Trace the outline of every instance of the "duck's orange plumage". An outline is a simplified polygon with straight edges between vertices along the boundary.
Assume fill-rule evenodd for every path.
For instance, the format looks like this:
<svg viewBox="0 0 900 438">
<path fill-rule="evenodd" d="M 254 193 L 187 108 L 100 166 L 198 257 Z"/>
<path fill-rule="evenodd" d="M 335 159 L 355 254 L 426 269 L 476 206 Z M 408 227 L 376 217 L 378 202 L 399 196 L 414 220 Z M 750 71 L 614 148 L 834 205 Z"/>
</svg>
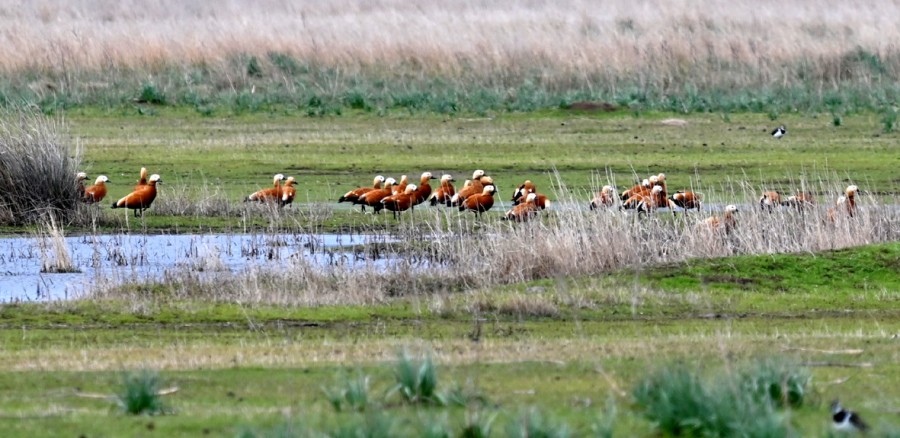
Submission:
<svg viewBox="0 0 900 438">
<path fill-rule="evenodd" d="M 360 197 L 358 202 L 374 208 L 376 215 L 383 207 L 381 200 L 392 195 L 393 187 L 396 182 L 393 178 L 387 178 L 382 189 L 373 190 L 366 193 Z"/>
<path fill-rule="evenodd" d="M 85 172 L 77 172 L 75 181 L 76 183 L 76 187 L 78 194 L 79 198 L 83 198 L 85 189 L 84 182 L 88 176 Z"/>
<path fill-rule="evenodd" d="M 291 176 L 286 179 L 282 188 L 281 206 L 283 207 L 292 204 L 296 194 L 295 178 Z"/>
<path fill-rule="evenodd" d="M 112 208 L 126 208 L 134 210 L 135 216 L 139 213 L 142 215 L 144 210 L 150 207 L 157 195 L 157 183 L 161 182 L 160 175 L 154 174 L 149 179 L 146 185 L 141 186 L 141 187 L 112 204 Z"/>
<path fill-rule="evenodd" d="M 464 205 L 465 200 L 471 196 L 481 194 L 487 185 L 493 185 L 494 182 L 491 176 L 483 175 L 474 179 L 467 185 L 458 191 L 451 199 L 451 206 L 460 206 Z M 473 177 L 478 174 L 484 172 L 479 170 L 473 176 Z"/>
<path fill-rule="evenodd" d="M 709 229 L 715 231 L 724 230 L 725 234 L 731 234 L 736 227 L 737 224 L 733 214 L 737 211 L 737 207 L 734 205 L 727 205 L 725 208 L 723 217 L 715 216 L 710 217 L 699 223 L 697 227 Z"/>
<path fill-rule="evenodd" d="M 597 194 L 592 200 L 589 206 L 591 210 L 602 208 L 609 208 L 614 206 L 616 202 L 616 195 L 615 190 L 611 185 L 606 185 Z"/>
<path fill-rule="evenodd" d="M 695 209 L 699 211 L 701 208 L 701 202 L 699 194 L 689 191 L 679 191 L 669 197 L 673 204 L 686 210 Z"/>
<path fill-rule="evenodd" d="M 620 195 L 620 200 L 625 201 L 632 197 L 636 195 L 649 195 L 652 187 L 652 185 L 649 179 L 644 179 L 641 183 L 636 185 L 625 191 Z"/>
<path fill-rule="evenodd" d="M 285 179 L 283 174 L 276 174 L 273 178 L 273 187 L 259 190 L 248 196 L 244 201 L 267 202 L 280 202 L 282 195 L 281 181 Z"/>
<path fill-rule="evenodd" d="M 839 215 L 853 217 L 856 213 L 857 207 L 856 209 L 855 197 L 859 191 L 858 187 L 855 185 L 850 185 L 845 189 L 845 194 L 839 197 L 835 203 L 834 207 L 828 209 L 827 214 L 830 221 L 835 222 Z"/>
<path fill-rule="evenodd" d="M 414 206 L 420 204 L 430 197 L 432 193 L 432 188 L 429 183 L 429 181 L 436 178 L 429 172 L 424 172 L 420 178 L 420 183 L 417 188 L 415 192 L 415 196 L 413 199 Z"/>
<path fill-rule="evenodd" d="M 494 200 L 495 186 L 491 185 L 486 185 L 481 193 L 470 196 L 463 201 L 462 205 L 458 206 L 460 211 L 470 210 L 475 212 L 480 215 L 482 213 L 489 210 L 494 205 Z"/>
<path fill-rule="evenodd" d="M 85 189 L 82 198 L 85 203 L 91 204 L 99 202 L 103 200 L 107 194 L 107 188 L 105 183 L 109 182 L 109 179 L 103 175 L 98 176 L 98 177 L 93 185 Z"/>
<path fill-rule="evenodd" d="M 433 192 L 429 199 L 432 206 L 436 205 L 439 203 L 449 205 L 451 199 L 455 193 L 455 188 L 452 183 L 456 180 L 449 174 L 444 174 L 441 178 L 440 187 Z"/>
<path fill-rule="evenodd" d="M 789 197 L 782 201 L 782 205 L 790 207 L 799 208 L 810 207 L 816 204 L 815 198 L 812 194 L 805 192 L 798 192 L 798 193 Z"/>
<path fill-rule="evenodd" d="M 146 168 L 142 167 L 140 170 L 140 176 L 138 181 L 135 187 L 134 186 L 134 190 L 137 190 L 147 185 L 148 183 L 148 172 Z"/>
<path fill-rule="evenodd" d="M 395 184 L 392 188 L 392 194 L 397 194 L 405 192 L 405 189 L 408 184 L 408 176 L 406 175 L 401 175 L 401 178 L 399 182 Z"/>
<path fill-rule="evenodd" d="M 348 192 L 339 198 L 338 202 L 349 202 L 353 204 L 357 204 L 361 196 L 373 190 L 377 190 L 382 188 L 382 185 L 385 181 L 385 177 L 381 175 L 378 175 L 374 178 L 372 186 L 360 187 Z"/>
<path fill-rule="evenodd" d="M 761 196 L 759 200 L 760 207 L 767 210 L 771 211 L 777 206 L 782 205 L 781 198 L 779 193 L 775 191 L 765 191 Z"/>
<path fill-rule="evenodd" d="M 415 184 L 411 184 L 406 187 L 405 192 L 396 194 L 383 198 L 381 202 L 384 208 L 390 211 L 394 212 L 394 217 L 399 219 L 399 213 L 410 209 L 414 204 L 416 197 L 417 188 Z"/>
<path fill-rule="evenodd" d="M 525 196 L 524 201 L 516 205 L 511 209 L 505 213 L 504 220 L 511 220 L 519 222 L 523 222 L 528 220 L 539 213 L 540 208 L 536 205 L 537 193 L 530 193 Z"/>
<path fill-rule="evenodd" d="M 537 193 L 535 184 L 531 180 L 526 180 L 523 184 L 518 187 L 514 193 L 512 200 L 514 206 L 524 202 L 528 194 L 532 193 L 536 193 L 535 205 L 543 210 L 549 207 L 550 201 L 548 197 L 542 194 Z"/>
<path fill-rule="evenodd" d="M 514 191 L 512 199 L 513 205 L 517 205 L 522 202 L 524 202 L 529 192 L 530 193 L 536 192 L 536 187 L 532 181 L 527 180 L 522 184 Z"/>
</svg>

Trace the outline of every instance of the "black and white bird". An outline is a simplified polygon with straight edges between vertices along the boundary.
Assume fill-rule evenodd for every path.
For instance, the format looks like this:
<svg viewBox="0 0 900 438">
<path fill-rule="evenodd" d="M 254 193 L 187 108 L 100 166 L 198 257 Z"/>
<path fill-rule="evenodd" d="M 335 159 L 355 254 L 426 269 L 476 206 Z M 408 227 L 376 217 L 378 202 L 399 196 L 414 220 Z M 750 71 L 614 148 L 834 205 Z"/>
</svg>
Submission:
<svg viewBox="0 0 900 438">
<path fill-rule="evenodd" d="M 838 400 L 834 400 L 831 404 L 832 419 L 835 430 L 842 431 L 855 431 L 864 432 L 868 429 L 868 425 L 864 422 L 858 414 L 843 408 Z"/>
<path fill-rule="evenodd" d="M 772 131 L 771 134 L 774 138 L 779 139 L 785 135 L 786 133 L 786 129 L 784 125 L 782 125 Z"/>
</svg>

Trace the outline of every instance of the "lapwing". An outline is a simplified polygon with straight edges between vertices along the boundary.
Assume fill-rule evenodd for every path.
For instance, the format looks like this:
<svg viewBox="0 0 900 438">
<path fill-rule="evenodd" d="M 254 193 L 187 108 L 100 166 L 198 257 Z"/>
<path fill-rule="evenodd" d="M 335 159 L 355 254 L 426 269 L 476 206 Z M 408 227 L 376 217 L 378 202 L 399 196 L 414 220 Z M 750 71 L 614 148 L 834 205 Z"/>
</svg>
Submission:
<svg viewBox="0 0 900 438">
<path fill-rule="evenodd" d="M 779 139 L 785 135 L 786 133 L 786 129 L 784 125 L 782 125 L 772 131 L 771 134 L 774 138 Z"/>
<path fill-rule="evenodd" d="M 842 431 L 854 431 L 865 432 L 869 427 L 861 418 L 857 413 L 848 410 L 842 407 L 839 401 L 835 400 L 831 404 L 832 419 L 835 430 Z"/>
</svg>

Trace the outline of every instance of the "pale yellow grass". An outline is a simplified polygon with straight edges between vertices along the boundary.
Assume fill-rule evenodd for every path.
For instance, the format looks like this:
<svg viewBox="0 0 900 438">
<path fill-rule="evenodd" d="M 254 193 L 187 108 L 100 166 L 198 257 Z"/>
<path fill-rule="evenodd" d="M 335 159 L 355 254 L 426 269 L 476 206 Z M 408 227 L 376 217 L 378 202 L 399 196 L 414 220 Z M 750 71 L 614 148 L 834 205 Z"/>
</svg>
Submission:
<svg viewBox="0 0 900 438">
<path fill-rule="evenodd" d="M 222 63 L 235 54 L 264 54 L 269 51 L 285 52 L 303 60 L 343 68 L 335 73 L 335 85 L 361 66 L 382 64 L 401 65 L 454 75 L 467 69 L 507 70 L 507 66 L 533 62 L 557 66 L 562 72 L 597 75 L 629 73 L 642 76 L 649 67 L 652 71 L 717 70 L 729 63 L 756 66 L 763 81 L 774 83 L 786 80 L 782 65 L 802 56 L 812 59 L 836 57 L 859 46 L 877 53 L 894 52 L 900 36 L 900 3 L 887 0 L 848 2 L 835 0 L 786 2 L 769 0 L 651 1 L 617 0 L 598 2 L 573 0 L 516 2 L 461 0 L 341 0 L 331 1 L 241 0 L 206 2 L 159 1 L 155 2 L 74 0 L 63 3 L 55 0 L 15 1 L 0 1 L 0 69 L 7 71 L 28 67 L 113 69 L 123 67 L 150 67 L 167 63 Z M 723 65 L 697 66 L 696 62 L 715 60 Z"/>
<path fill-rule="evenodd" d="M 272 332 L 267 335 L 248 332 L 247 336 L 225 343 L 204 340 L 172 344 L 123 341 L 112 345 L 84 345 L 50 348 L 38 347 L 4 352 L 0 358 L 0 371 L 94 371 L 145 368 L 163 370 L 186 370 L 240 367 L 296 367 L 316 365 L 365 364 L 393 362 L 399 351 L 429 352 L 440 364 L 456 365 L 482 363 L 543 362 L 559 364 L 630 359 L 651 360 L 655 362 L 701 356 L 734 358 L 767 355 L 788 350 L 801 351 L 800 355 L 813 362 L 835 360 L 816 351 L 864 346 L 867 357 L 879 358 L 872 365 L 876 368 L 887 364 L 879 362 L 884 359 L 894 361 L 900 358 L 887 339 L 896 334 L 875 324 L 862 322 L 858 330 L 832 330 L 825 328 L 786 328 L 788 335 L 777 329 L 762 330 L 745 327 L 738 321 L 711 322 L 700 328 L 685 328 L 679 332 L 661 326 L 649 325 L 645 335 L 621 334 L 621 330 L 631 330 L 627 326 L 609 327 L 601 334 L 578 336 L 581 326 L 572 322 L 573 338 L 517 336 L 513 338 L 484 338 L 477 342 L 466 339 L 432 340 L 396 337 L 387 339 L 307 340 L 285 341 Z M 485 333 L 498 329 L 492 324 L 485 324 Z M 855 357 L 844 362 L 862 361 Z M 639 325 L 651 323 L 635 321 Z"/>
</svg>

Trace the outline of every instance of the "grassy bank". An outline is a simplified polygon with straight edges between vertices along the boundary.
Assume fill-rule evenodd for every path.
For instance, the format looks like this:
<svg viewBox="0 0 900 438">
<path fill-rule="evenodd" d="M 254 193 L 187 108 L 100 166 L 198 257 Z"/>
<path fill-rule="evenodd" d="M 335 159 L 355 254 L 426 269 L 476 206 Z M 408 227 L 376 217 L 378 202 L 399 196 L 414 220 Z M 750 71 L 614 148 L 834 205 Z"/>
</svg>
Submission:
<svg viewBox="0 0 900 438">
<path fill-rule="evenodd" d="M 654 436 L 657 422 L 635 401 L 636 387 L 666 363 L 686 366 L 711 385 L 720 385 L 713 375 L 737 377 L 760 360 L 786 364 L 793 372 L 810 372 L 803 403 L 775 416 L 787 436 L 828 436 L 827 404 L 837 396 L 885 434 L 897 429 L 892 412 L 900 401 L 892 390 L 900 378 L 894 338 L 900 329 L 897 284 L 897 243 L 814 254 L 746 256 L 700 260 L 603 276 L 548 280 L 458 294 L 409 296 L 375 306 L 282 307 L 171 301 L 161 296 L 136 308 L 134 302 L 96 301 L 4 305 L 0 314 L 0 382 L 6 396 L 0 399 L 0 422 L 12 436 L 49 436 L 65 428 L 89 436 L 121 433 L 232 436 L 303 436 L 313 430 L 337 434 L 338 426 L 416 435 L 428 424 L 439 424 L 456 435 L 478 415 L 494 417 L 492 436 L 518 436 L 511 432 L 527 418 L 559 432 L 564 427 L 580 437 L 611 428 L 615 435 Z M 397 353 L 405 349 L 417 357 L 432 356 L 438 365 L 439 390 L 469 395 L 460 406 L 410 405 L 390 389 L 395 383 Z M 162 388 L 179 388 L 174 394 L 163 396 L 166 415 L 134 417 L 121 413 L 107 396 L 123 391 L 123 370 L 158 370 Z M 359 375 L 369 377 L 366 413 L 335 411 L 323 390 L 343 387 Z M 840 273 L 840 280 L 823 281 L 826 272 Z"/>
<path fill-rule="evenodd" d="M 176 327 L 132 328 L 127 338 L 117 329 L 47 330 L 6 329 L 0 382 L 8 395 L 0 400 L 0 421 L 11 436 L 51 436 L 64 429 L 90 436 L 123 433 L 146 434 L 236 436 L 248 430 L 267 437 L 286 427 L 302 437 L 301 430 L 329 430 L 378 415 L 413 436 L 424 422 L 443 422 L 456 434 L 474 414 L 497 415 L 493 436 L 510 436 L 508 430 L 524 417 L 535 419 L 537 411 L 558 430 L 563 424 L 577 436 L 589 436 L 594 425 L 608 420 L 616 435 L 654 436 L 654 426 L 633 403 L 631 389 L 661 365 L 678 362 L 706 376 L 745 369 L 761 358 L 773 358 L 811 372 L 812 378 L 803 406 L 790 409 L 785 423 L 790 436 L 826 436 L 829 429 L 827 403 L 837 397 L 860 413 L 880 431 L 896 430 L 892 409 L 900 401 L 892 390 L 900 378 L 891 336 L 900 328 L 896 318 L 812 318 L 788 319 L 697 320 L 692 322 L 644 321 L 599 324 L 574 320 L 486 323 L 475 342 L 470 328 L 444 322 L 416 324 L 414 332 L 402 327 L 404 323 L 385 321 L 350 334 L 337 328 L 263 327 L 233 329 Z M 397 396 L 385 396 L 394 382 L 394 361 L 402 348 L 433 356 L 438 366 L 440 392 L 458 387 L 481 398 L 457 407 L 409 406 Z M 122 392 L 122 370 L 159 369 L 163 388 L 178 387 L 177 393 L 163 397 L 168 415 L 132 417 L 119 412 L 113 401 L 92 396 Z M 370 377 L 368 413 L 335 412 L 321 388 L 339 388 L 359 373 Z M 616 407 L 616 417 L 609 418 L 609 405 Z"/>
<path fill-rule="evenodd" d="M 832 125 L 829 117 L 787 117 L 778 121 L 788 125 L 790 134 L 778 142 L 767 135 L 775 123 L 761 115 L 686 117 L 687 127 L 661 125 L 667 114 L 601 116 L 555 111 L 545 113 L 491 118 L 397 117 L 299 118 L 284 114 L 199 118 L 178 110 L 165 110 L 154 116 L 141 116 L 132 111 L 73 111 L 66 116 L 72 134 L 84 144 L 84 161 L 91 176 L 106 174 L 111 178 L 109 198 L 116 199 L 129 191 L 142 165 L 163 176 L 165 183 L 146 223 L 152 227 L 177 225 L 238 228 L 260 216 L 259 211 L 248 215 L 241 199 L 261 187 L 269 185 L 273 174 L 284 173 L 298 178 L 297 204 L 287 221 L 330 228 L 343 224 L 376 226 L 394 221 L 361 216 L 334 201 L 348 190 L 370 183 L 375 174 L 391 176 L 409 175 L 414 182 L 423 171 L 453 174 L 458 185 L 478 167 L 493 175 L 500 191 L 498 211 L 505 209 L 514 189 L 526 179 L 534 180 L 541 192 L 582 199 L 585 205 L 598 187 L 611 182 L 622 190 L 647 175 L 666 172 L 669 190 L 686 189 L 703 192 L 708 203 L 753 201 L 760 191 L 774 189 L 787 193 L 802 189 L 814 192 L 821 202 L 831 202 L 850 181 L 873 194 L 893 196 L 898 190 L 893 172 L 898 160 L 892 149 L 896 134 L 880 134 L 877 114 L 847 117 L 839 128 Z M 124 223 L 123 217 L 106 211 L 99 217 Z M 159 213 L 179 219 L 156 217 Z"/>
</svg>

